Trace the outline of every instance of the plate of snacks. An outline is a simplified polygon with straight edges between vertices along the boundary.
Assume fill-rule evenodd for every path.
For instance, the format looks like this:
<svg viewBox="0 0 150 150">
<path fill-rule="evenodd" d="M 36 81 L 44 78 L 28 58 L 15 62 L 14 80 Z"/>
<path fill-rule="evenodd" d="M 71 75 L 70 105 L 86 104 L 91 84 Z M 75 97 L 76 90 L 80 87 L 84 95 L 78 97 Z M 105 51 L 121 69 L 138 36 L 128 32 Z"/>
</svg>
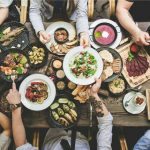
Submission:
<svg viewBox="0 0 150 150">
<path fill-rule="evenodd" d="M 89 47 L 85 48 L 81 47 L 83 46 L 79 46 L 72 49 L 72 50 L 67 53 L 64 59 L 63 64 L 63 68 L 66 75 L 69 80 L 76 84 L 81 85 L 87 85 L 91 84 L 95 82 L 95 78 L 99 78 L 100 77 L 103 70 L 103 62 L 100 56 L 97 51 Z"/>
<path fill-rule="evenodd" d="M 102 77 L 104 81 L 105 82 L 109 82 L 115 79 L 120 75 L 122 71 L 123 65 L 122 59 L 119 53 L 113 49 L 112 49 L 108 47 L 102 47 L 96 50 L 99 51 L 99 55 L 100 55 L 103 61 L 104 65 L 103 74 L 102 72 Z"/>
<path fill-rule="evenodd" d="M 139 114 L 144 111 L 144 110 L 146 106 L 146 98 L 142 93 L 138 92 L 139 93 L 134 92 L 130 92 L 126 94 L 123 100 L 123 105 L 126 111 L 132 114 Z"/>
<path fill-rule="evenodd" d="M 17 22 L 7 22 L 9 23 L 4 23 L 4 24 L 0 26 L 0 47 L 1 49 L 6 50 L 12 48 L 17 48 L 23 50 L 29 43 L 28 35 L 28 31 L 26 27 L 22 24 Z"/>
<path fill-rule="evenodd" d="M 50 114 L 49 112 L 48 122 L 55 127 L 62 128 L 70 128 L 76 124 L 78 120 L 78 116 L 79 116 L 77 111 L 77 107 L 75 103 L 73 102 L 71 97 L 69 96 L 65 96 L 68 94 L 63 94 L 65 95 L 61 95 L 57 96 L 53 104 L 50 106 L 49 110 Z"/>
<path fill-rule="evenodd" d="M 49 107 L 53 102 L 55 98 L 56 92 L 55 86 L 52 80 L 46 76 L 41 74 L 33 74 L 29 76 L 21 83 L 19 90 L 19 91 L 21 94 L 21 100 L 23 105 L 27 108 L 31 110 L 38 111 L 44 110 L 45 109 Z"/>
<path fill-rule="evenodd" d="M 50 63 L 49 63 L 46 71 L 46 75 L 53 79 L 58 93 L 63 93 L 65 91 L 71 92 L 75 89 L 77 85 L 76 84 L 72 82 L 67 79 L 63 69 L 63 59 L 59 58 L 60 57 L 53 56 L 50 61 Z"/>
<path fill-rule="evenodd" d="M 2 79 L 8 82 L 12 82 L 11 77 L 11 75 L 15 75 L 16 77 L 15 82 L 23 80 L 23 78 L 25 78 L 29 71 L 29 66 L 30 68 L 29 61 L 28 57 L 25 52 L 18 49 L 8 49 L 10 50 L 3 51 L 0 56 L 0 75 Z"/>
<path fill-rule="evenodd" d="M 28 49 L 28 53 L 31 67 L 35 68 L 39 68 L 44 66 L 47 62 L 48 58 L 48 52 L 47 48 L 42 44 L 40 43 L 34 43 L 30 44 L 30 45 Z"/>
<path fill-rule="evenodd" d="M 70 51 L 70 49 L 71 49 L 77 45 L 78 41 L 77 39 L 75 27 L 71 24 L 67 22 L 62 21 L 58 21 L 56 22 L 51 24 L 46 30 L 47 33 L 51 36 L 51 40 L 46 45 L 47 49 L 54 54 L 59 55 L 64 55 Z"/>
</svg>

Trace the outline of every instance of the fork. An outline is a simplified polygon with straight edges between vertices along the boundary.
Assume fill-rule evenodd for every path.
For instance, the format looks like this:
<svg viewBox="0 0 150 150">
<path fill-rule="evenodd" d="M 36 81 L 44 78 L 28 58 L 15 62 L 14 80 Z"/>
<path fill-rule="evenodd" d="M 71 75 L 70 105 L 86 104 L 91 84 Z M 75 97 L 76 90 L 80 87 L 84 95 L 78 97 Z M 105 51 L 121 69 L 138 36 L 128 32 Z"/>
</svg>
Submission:
<svg viewBox="0 0 150 150">
<path fill-rule="evenodd" d="M 16 74 L 11 74 L 11 79 L 13 82 L 14 83 L 16 78 Z"/>
</svg>

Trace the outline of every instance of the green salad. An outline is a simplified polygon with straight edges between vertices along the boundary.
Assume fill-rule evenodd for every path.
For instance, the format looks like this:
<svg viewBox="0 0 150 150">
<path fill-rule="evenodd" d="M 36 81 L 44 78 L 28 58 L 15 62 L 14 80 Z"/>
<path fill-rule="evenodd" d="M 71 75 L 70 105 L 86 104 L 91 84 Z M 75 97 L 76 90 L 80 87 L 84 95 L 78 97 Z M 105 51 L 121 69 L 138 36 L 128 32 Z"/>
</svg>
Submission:
<svg viewBox="0 0 150 150">
<path fill-rule="evenodd" d="M 76 78 L 88 78 L 92 76 L 96 73 L 97 69 L 97 62 L 94 56 L 90 53 L 86 51 L 85 52 L 81 52 L 73 58 L 70 64 L 69 64 L 71 71 Z"/>
</svg>

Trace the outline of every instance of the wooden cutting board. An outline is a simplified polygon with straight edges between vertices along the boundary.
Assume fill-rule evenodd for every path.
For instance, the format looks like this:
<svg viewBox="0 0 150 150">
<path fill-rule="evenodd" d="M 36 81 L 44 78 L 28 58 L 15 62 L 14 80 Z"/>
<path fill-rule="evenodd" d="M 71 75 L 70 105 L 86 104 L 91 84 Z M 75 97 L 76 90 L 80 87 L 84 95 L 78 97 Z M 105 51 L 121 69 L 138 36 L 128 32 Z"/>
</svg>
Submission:
<svg viewBox="0 0 150 150">
<path fill-rule="evenodd" d="M 120 54 L 122 58 L 123 62 L 123 68 L 122 73 L 125 78 L 130 86 L 134 88 L 142 84 L 150 79 L 150 65 L 146 73 L 140 76 L 132 77 L 129 76 L 126 68 L 126 60 L 128 57 L 128 52 L 130 51 L 130 47 L 133 42 L 133 41 L 123 46 L 118 48 L 117 50 Z M 149 62 L 149 66 L 150 64 L 150 57 L 144 49 L 145 48 L 142 48 L 139 53 L 139 55 L 144 56 L 146 57 L 148 62 Z"/>
</svg>

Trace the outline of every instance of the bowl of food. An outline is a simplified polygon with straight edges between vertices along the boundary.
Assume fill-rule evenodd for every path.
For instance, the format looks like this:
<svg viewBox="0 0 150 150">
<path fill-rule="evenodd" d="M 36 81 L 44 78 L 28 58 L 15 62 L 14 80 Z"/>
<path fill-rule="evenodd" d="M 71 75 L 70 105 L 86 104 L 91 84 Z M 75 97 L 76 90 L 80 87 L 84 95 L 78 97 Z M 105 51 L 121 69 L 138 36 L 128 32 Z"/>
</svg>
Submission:
<svg viewBox="0 0 150 150">
<path fill-rule="evenodd" d="M 59 28 L 55 30 L 54 34 L 54 38 L 57 43 L 62 44 L 66 43 L 68 40 L 68 35 L 69 37 L 68 31 L 64 28 Z"/>
<path fill-rule="evenodd" d="M 64 59 L 63 64 L 63 68 L 66 75 L 69 80 L 76 84 L 81 85 L 87 85 L 91 84 L 95 82 L 95 78 L 99 78 L 101 75 L 103 68 L 103 62 L 98 52 L 91 48 L 88 48 L 88 47 L 84 49 L 82 46 L 79 46 L 72 49 L 72 50 L 68 52 Z"/>
<path fill-rule="evenodd" d="M 120 96 L 126 91 L 127 85 L 126 81 L 121 77 L 120 77 L 116 79 L 115 79 L 112 81 L 108 83 L 108 87 L 109 91 L 112 96 Z"/>
<path fill-rule="evenodd" d="M 104 66 L 103 68 L 102 77 L 105 83 L 106 82 L 110 82 L 120 76 L 120 75 L 122 71 L 123 66 L 123 62 L 121 57 L 119 53 L 115 50 L 111 48 L 107 47 L 102 47 L 98 49 L 97 50 L 103 61 Z"/>
<path fill-rule="evenodd" d="M 28 33 L 28 31 L 26 27 L 22 24 L 18 22 L 7 22 L 0 26 L 0 48 L 3 50 L 7 50 L 11 48 L 18 48 L 22 50 L 29 44 Z"/>
<path fill-rule="evenodd" d="M 0 56 L 0 77 L 4 80 L 8 82 L 12 82 L 11 77 L 11 75 L 15 75 L 16 77 L 15 82 L 23 80 L 26 76 L 28 74 L 30 65 L 28 56 L 27 55 L 25 52 L 18 49 L 10 49 L 6 51 L 3 51 Z"/>
<path fill-rule="evenodd" d="M 31 45 L 26 49 L 28 53 L 29 58 L 31 67 L 34 68 L 38 68 L 42 67 L 47 63 L 48 57 L 48 51 L 47 49 L 43 44 L 39 43 L 31 43 L 33 44 L 29 44 Z"/>
<path fill-rule="evenodd" d="M 93 39 L 96 44 L 102 46 L 108 46 L 112 44 L 113 44 L 116 39 L 117 35 L 117 32 L 114 26 L 108 23 L 100 23 L 102 24 L 98 24 L 94 29 L 93 34 Z"/>
<path fill-rule="evenodd" d="M 146 103 L 146 97 L 142 94 L 138 92 L 137 94 L 136 92 L 136 95 L 134 99 L 133 98 L 133 102 L 134 106 L 139 107 L 143 107 Z"/>
<path fill-rule="evenodd" d="M 23 105 L 27 108 L 34 111 L 40 111 L 45 109 L 49 107 L 53 102 L 55 98 L 56 92 L 55 86 L 52 80 L 46 76 L 41 74 L 33 74 L 29 76 L 24 80 L 23 81 L 20 86 L 19 91 L 21 94 L 21 100 Z"/>
<path fill-rule="evenodd" d="M 70 128 L 74 126 L 77 122 L 79 117 L 76 104 L 74 103 L 76 102 L 73 102 L 71 97 L 66 96 L 66 94 L 62 95 L 60 95 L 56 97 L 55 102 L 50 106 L 49 111 L 50 113 L 49 114 L 48 121 L 52 126 L 60 128 Z"/>
</svg>

